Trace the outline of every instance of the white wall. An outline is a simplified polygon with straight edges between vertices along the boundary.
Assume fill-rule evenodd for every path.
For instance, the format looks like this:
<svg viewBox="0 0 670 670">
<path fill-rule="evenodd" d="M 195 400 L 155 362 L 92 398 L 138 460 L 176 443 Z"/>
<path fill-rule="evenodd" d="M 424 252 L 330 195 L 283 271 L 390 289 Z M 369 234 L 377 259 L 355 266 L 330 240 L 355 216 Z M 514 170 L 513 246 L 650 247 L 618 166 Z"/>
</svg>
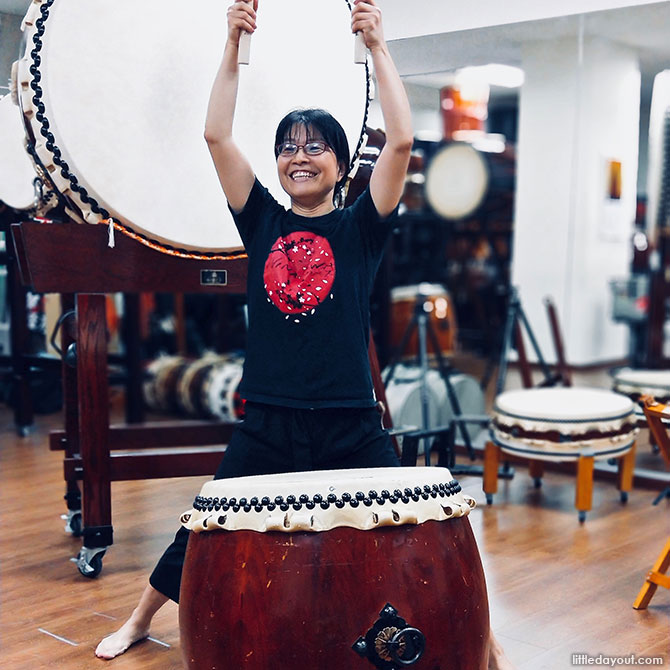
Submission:
<svg viewBox="0 0 670 670">
<path fill-rule="evenodd" d="M 503 3 L 498 0 L 475 0 L 467 3 L 454 0 L 413 0 L 409 3 L 405 0 L 378 0 L 384 16 L 385 31 L 387 39 L 398 39 L 449 32 L 571 15 L 616 8 L 650 4 L 654 3 L 649 0 L 560 0 L 507 0 Z"/>
<path fill-rule="evenodd" d="M 626 47 L 595 39 L 585 40 L 581 67 L 577 39 L 548 44 L 528 44 L 524 52 L 525 81 L 520 98 L 517 187 L 512 282 L 520 288 L 523 306 L 547 359 L 553 360 L 553 349 L 542 299 L 549 294 L 557 304 L 569 364 L 582 365 L 621 359 L 627 352 L 627 328 L 612 322 L 609 280 L 628 275 L 637 186 L 640 79 L 637 56 Z M 606 195 L 607 159 L 621 160 L 623 169 L 623 192 L 620 201 L 609 200 Z"/>
</svg>

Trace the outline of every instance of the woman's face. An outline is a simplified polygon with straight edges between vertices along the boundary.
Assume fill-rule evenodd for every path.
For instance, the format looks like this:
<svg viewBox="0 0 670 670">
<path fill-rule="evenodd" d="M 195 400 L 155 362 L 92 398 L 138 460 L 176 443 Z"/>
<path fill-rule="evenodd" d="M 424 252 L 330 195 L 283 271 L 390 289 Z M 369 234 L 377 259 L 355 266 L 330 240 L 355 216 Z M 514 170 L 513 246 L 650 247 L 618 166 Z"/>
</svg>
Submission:
<svg viewBox="0 0 670 670">
<path fill-rule="evenodd" d="M 305 151 L 304 144 L 311 142 L 323 142 L 322 136 L 316 130 L 302 126 L 295 126 L 285 141 L 293 143 L 299 147 L 296 153 L 291 156 L 285 156 L 280 154 L 277 158 L 277 167 L 279 179 L 282 187 L 294 203 L 299 204 L 307 208 L 312 209 L 326 203 L 332 207 L 334 189 L 336 184 L 342 176 L 342 170 L 333 151 L 326 145 L 325 151 L 317 155 L 310 155 Z"/>
</svg>

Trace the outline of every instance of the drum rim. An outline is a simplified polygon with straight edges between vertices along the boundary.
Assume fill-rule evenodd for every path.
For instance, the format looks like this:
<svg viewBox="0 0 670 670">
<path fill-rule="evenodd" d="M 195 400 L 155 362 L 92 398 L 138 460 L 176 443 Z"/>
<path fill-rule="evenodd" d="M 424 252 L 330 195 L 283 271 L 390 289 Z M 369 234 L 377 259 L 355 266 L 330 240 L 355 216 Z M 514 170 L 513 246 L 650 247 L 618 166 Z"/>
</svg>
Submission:
<svg viewBox="0 0 670 670">
<path fill-rule="evenodd" d="M 234 260 L 248 257 L 243 248 L 238 247 L 230 250 L 206 251 L 189 250 L 155 239 L 112 216 L 107 208 L 100 204 L 79 181 L 64 158 L 53 134 L 49 129 L 50 124 L 43 98 L 44 92 L 41 85 L 40 54 L 43 45 L 41 37 L 45 30 L 44 25 L 49 17 L 50 9 L 56 0 L 35 0 L 40 3 L 30 7 L 26 16 L 40 14 L 34 23 L 34 27 L 25 43 L 25 56 L 30 62 L 28 69 L 30 73 L 29 86 L 31 90 L 30 99 L 34 107 L 33 120 L 27 120 L 21 95 L 19 95 L 19 104 L 24 120 L 31 132 L 26 133 L 27 150 L 42 173 L 48 176 L 48 181 L 59 203 L 65 202 L 70 210 L 78 217 L 77 210 L 83 215 L 88 211 L 101 218 L 96 223 L 110 226 L 110 234 L 112 228 L 142 244 L 160 252 L 184 258 L 207 260 Z M 351 156 L 348 172 L 348 176 L 353 178 L 367 138 L 366 131 L 371 99 L 371 73 L 367 57 L 364 64 L 365 70 L 365 107 L 357 145 Z M 35 142 L 38 132 L 46 140 L 45 147 L 52 157 L 57 170 L 69 183 L 70 197 L 62 192 L 50 175 L 36 151 Z M 351 0 L 344 0 L 350 12 Z M 29 40 L 34 46 L 30 50 Z"/>
</svg>

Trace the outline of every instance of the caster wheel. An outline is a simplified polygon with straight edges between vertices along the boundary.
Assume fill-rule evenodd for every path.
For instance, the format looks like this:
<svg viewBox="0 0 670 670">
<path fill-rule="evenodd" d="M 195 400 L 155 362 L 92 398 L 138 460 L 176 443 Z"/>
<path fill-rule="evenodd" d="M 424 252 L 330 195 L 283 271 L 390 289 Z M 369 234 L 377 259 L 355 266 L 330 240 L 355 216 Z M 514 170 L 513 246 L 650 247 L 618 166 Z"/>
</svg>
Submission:
<svg viewBox="0 0 670 670">
<path fill-rule="evenodd" d="M 620 494 L 620 500 L 623 504 L 627 503 L 628 499 L 628 492 L 624 491 L 621 491 Z"/>
<path fill-rule="evenodd" d="M 542 487 L 542 479 L 539 477 L 537 477 L 533 479 L 534 487 L 536 489 L 538 489 Z"/>
<path fill-rule="evenodd" d="M 580 523 L 584 523 L 584 522 L 586 519 L 586 512 L 580 510 L 578 514 L 578 518 Z"/>
<path fill-rule="evenodd" d="M 79 554 L 77 561 L 77 566 L 81 574 L 88 578 L 95 578 L 101 573 L 103 565 L 103 558 L 106 550 L 87 550 L 85 547 Z"/>
<path fill-rule="evenodd" d="M 493 495 L 487 493 L 486 496 L 486 502 L 489 506 L 490 505 L 493 503 Z"/>
<path fill-rule="evenodd" d="M 82 515 L 80 511 L 70 512 L 63 517 L 66 519 L 65 532 L 72 535 L 74 537 L 80 537 L 83 533 Z"/>
</svg>

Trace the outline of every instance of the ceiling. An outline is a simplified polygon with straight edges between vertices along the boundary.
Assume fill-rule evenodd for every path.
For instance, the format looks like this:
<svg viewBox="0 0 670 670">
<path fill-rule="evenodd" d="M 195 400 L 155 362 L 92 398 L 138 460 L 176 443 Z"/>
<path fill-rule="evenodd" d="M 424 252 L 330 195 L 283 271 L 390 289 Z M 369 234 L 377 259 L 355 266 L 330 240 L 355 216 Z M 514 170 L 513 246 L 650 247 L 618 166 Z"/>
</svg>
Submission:
<svg viewBox="0 0 670 670">
<path fill-rule="evenodd" d="M 626 45 L 636 50 L 639 57 L 643 83 L 643 97 L 650 95 L 652 79 L 657 72 L 670 68 L 670 1 L 577 15 L 532 21 L 396 40 L 391 45 L 394 58 L 402 75 L 407 81 L 432 88 L 445 85 L 448 72 L 467 65 L 481 65 L 491 62 L 522 66 L 522 46 L 528 42 L 578 38 L 581 19 L 585 38 L 597 37 Z"/>
<path fill-rule="evenodd" d="M 448 73 L 459 67 L 495 62 L 520 66 L 523 43 L 540 40 L 546 41 L 577 37 L 582 19 L 585 37 L 595 36 L 627 45 L 635 49 L 639 55 L 643 86 L 643 99 L 650 94 L 652 78 L 657 72 L 670 67 L 670 2 L 660 2 L 567 16 L 530 21 L 393 40 L 391 46 L 394 58 L 402 75 L 411 83 L 432 88 L 441 87 L 447 82 Z M 0 12 L 23 15 L 31 0 L 0 0 Z M 389 5 L 389 15 L 394 15 L 391 11 L 395 0 L 385 0 Z M 428 33 L 430 21 L 425 28 Z"/>
</svg>

